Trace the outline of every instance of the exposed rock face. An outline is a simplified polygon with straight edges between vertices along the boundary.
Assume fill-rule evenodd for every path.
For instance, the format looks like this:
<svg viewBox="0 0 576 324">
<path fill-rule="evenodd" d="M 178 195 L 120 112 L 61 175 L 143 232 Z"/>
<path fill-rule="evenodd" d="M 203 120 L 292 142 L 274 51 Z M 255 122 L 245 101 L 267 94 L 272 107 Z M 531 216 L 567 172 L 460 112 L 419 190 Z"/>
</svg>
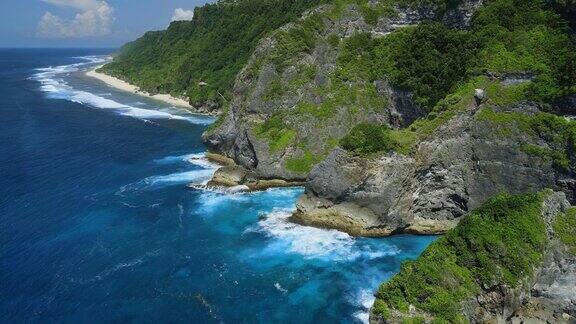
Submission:
<svg viewBox="0 0 576 324">
<path fill-rule="evenodd" d="M 281 179 L 262 179 L 258 177 L 252 172 L 242 167 L 235 165 L 231 165 L 222 167 L 216 171 L 212 179 L 207 183 L 207 187 L 230 187 L 245 186 L 247 190 L 257 191 L 258 190 L 264 190 L 269 188 L 298 186 L 303 185 L 303 182 L 293 181 L 288 181 Z"/>
<path fill-rule="evenodd" d="M 478 118 L 480 109 L 471 104 L 467 110 L 456 116 L 441 127 L 430 138 L 419 143 L 414 153 L 409 156 L 389 153 L 376 158 L 364 158 L 352 156 L 342 149 L 336 149 L 321 163 L 312 170 L 308 179 L 305 196 L 300 199 L 295 219 L 301 223 L 347 230 L 346 226 L 338 226 L 338 222 L 318 221 L 318 215 L 331 214 L 334 218 L 354 222 L 358 228 L 363 228 L 369 236 L 371 229 L 387 228 L 382 233 L 403 232 L 427 234 L 444 232 L 456 225 L 461 217 L 484 202 L 488 198 L 504 190 L 512 194 L 536 191 L 546 188 L 565 191 L 570 199 L 574 200 L 574 189 L 571 185 L 573 178 L 569 173 L 554 168 L 551 160 L 525 153 L 521 148 L 526 145 L 547 145 L 541 139 L 533 137 L 518 129 L 510 129 L 510 134 L 503 136 L 498 128 L 491 121 Z M 526 103 L 501 109 L 509 111 L 538 112 L 538 106 Z M 348 210 L 353 204 L 358 211 L 354 214 L 338 212 L 344 204 Z"/>
<path fill-rule="evenodd" d="M 376 106 L 367 105 L 361 102 L 337 105 L 328 117 L 304 113 L 299 110 L 302 103 L 309 103 L 317 108 L 334 97 L 332 93 L 322 93 L 323 89 L 329 89 L 333 84 L 331 78 L 337 68 L 339 48 L 330 43 L 335 36 L 338 41 L 357 34 L 368 32 L 375 36 L 384 36 L 401 27 L 416 24 L 425 19 L 439 18 L 452 27 L 463 27 L 467 25 L 475 9 L 482 4 L 482 0 L 463 0 L 457 8 L 451 8 L 440 14 L 437 7 L 427 6 L 415 8 L 407 7 L 396 7 L 397 15 L 388 17 L 382 16 L 373 25 L 366 22 L 359 7 L 355 4 L 349 4 L 335 20 L 329 13 L 333 6 L 325 5 L 305 14 L 303 20 L 315 14 L 322 15 L 323 28 L 316 31 L 314 48 L 293 57 L 280 68 L 273 58 L 278 47 L 278 40 L 273 36 L 263 39 L 247 65 L 237 77 L 233 91 L 233 96 L 224 119 L 217 129 L 204 134 L 203 138 L 209 150 L 223 154 L 233 159 L 240 165 L 254 172 L 262 178 L 280 178 L 290 180 L 306 180 L 310 166 L 319 162 L 333 149 L 336 142 L 348 133 L 353 126 L 359 123 L 384 123 L 396 127 L 405 127 L 424 114 L 424 110 L 415 104 L 410 93 L 392 87 L 384 80 L 378 80 L 372 83 L 362 82 L 350 82 L 345 85 L 351 89 L 359 89 L 363 94 L 357 97 L 365 97 L 362 91 L 375 87 L 378 96 Z M 284 128 L 293 133 L 284 133 L 286 143 L 275 145 L 271 139 L 257 132 L 258 127 L 275 116 L 281 116 Z M 314 71 L 310 79 L 299 82 L 300 78 L 306 69 Z M 287 31 L 296 26 L 298 22 L 283 27 L 281 31 Z M 302 161 L 305 166 L 301 168 L 290 166 Z M 275 84 L 281 85 L 281 89 L 272 89 Z"/>
<path fill-rule="evenodd" d="M 414 24 L 426 19 L 429 20 L 438 18 L 439 14 L 441 14 L 441 21 L 446 25 L 452 28 L 463 28 L 469 25 L 471 18 L 478 7 L 482 5 L 483 0 L 464 0 L 459 2 L 456 6 L 449 6 L 444 13 L 439 13 L 438 9 L 433 6 L 427 6 L 425 5 L 418 8 L 402 7 L 398 8 L 399 14 L 399 18 L 396 23 L 405 25 Z"/>
<path fill-rule="evenodd" d="M 283 179 L 262 179 L 254 172 L 236 164 L 233 160 L 225 156 L 213 153 L 207 153 L 205 158 L 222 166 L 216 170 L 211 180 L 205 185 L 190 184 L 189 187 L 196 188 L 224 190 L 230 192 L 244 191 L 248 190 L 253 191 L 263 190 L 275 187 L 284 187 L 301 186 L 304 182 L 292 181 L 287 181 Z"/>
<path fill-rule="evenodd" d="M 202 102 L 192 103 L 192 110 L 196 113 L 212 115 L 217 115 L 221 113 L 219 104 L 213 101 L 206 101 Z"/>
</svg>

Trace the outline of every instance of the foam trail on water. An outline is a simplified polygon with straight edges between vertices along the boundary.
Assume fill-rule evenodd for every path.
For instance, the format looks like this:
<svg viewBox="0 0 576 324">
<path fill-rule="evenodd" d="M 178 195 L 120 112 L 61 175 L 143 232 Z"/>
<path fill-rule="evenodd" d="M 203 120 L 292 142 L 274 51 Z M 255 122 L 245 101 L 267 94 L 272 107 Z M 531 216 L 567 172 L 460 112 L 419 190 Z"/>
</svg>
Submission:
<svg viewBox="0 0 576 324">
<path fill-rule="evenodd" d="M 366 289 L 362 289 L 359 293 L 355 298 L 358 302 L 361 309 L 353 314 L 355 318 L 356 318 L 361 322 L 367 324 L 369 323 L 369 311 L 373 304 L 375 300 L 374 295 L 371 290 Z"/>
<path fill-rule="evenodd" d="M 203 182 L 209 180 L 213 174 L 213 170 L 206 169 L 204 170 L 196 170 L 177 173 L 167 175 L 163 176 L 157 176 L 151 177 L 145 180 L 153 186 L 156 185 L 167 185 L 187 183 L 198 182 Z"/>
<path fill-rule="evenodd" d="M 128 193 L 146 190 L 152 190 L 163 187 L 175 185 L 189 184 L 195 186 L 205 186 L 220 166 L 207 160 L 204 152 L 197 153 L 174 156 L 170 156 L 155 160 L 154 163 L 166 165 L 181 163 L 188 163 L 200 167 L 201 169 L 182 171 L 164 175 L 157 175 L 148 177 L 140 181 L 123 186 L 116 194 L 123 196 Z"/>
<path fill-rule="evenodd" d="M 169 164 L 175 164 L 184 162 L 199 166 L 200 167 L 210 169 L 216 169 L 221 166 L 212 162 L 207 159 L 205 153 L 192 153 L 194 154 L 189 154 L 174 156 L 170 156 L 155 160 L 154 163 L 166 165 Z"/>
<path fill-rule="evenodd" d="M 299 254 L 307 258 L 316 258 L 337 261 L 341 260 L 372 259 L 379 258 L 389 255 L 394 255 L 400 252 L 396 247 L 391 246 L 386 250 L 376 250 L 371 246 L 367 244 L 361 244 L 353 237 L 346 233 L 335 230 L 329 230 L 299 225 L 288 221 L 294 209 L 276 209 L 271 213 L 263 217 L 258 223 L 257 228 L 250 228 L 246 231 L 258 231 L 276 240 L 268 247 L 272 249 L 285 249 L 290 252 Z"/>
<path fill-rule="evenodd" d="M 120 103 L 110 99 L 105 98 L 106 94 L 98 95 L 85 91 L 74 89 L 61 77 L 96 64 L 100 64 L 106 62 L 110 58 L 99 56 L 76 57 L 85 61 L 84 62 L 53 67 L 41 68 L 37 69 L 38 73 L 34 74 L 31 78 L 41 83 L 40 89 L 48 94 L 48 98 L 67 100 L 94 107 L 104 109 L 111 109 L 120 114 L 123 115 L 146 120 L 149 119 L 173 119 L 186 121 L 194 124 L 207 125 L 213 123 L 213 118 L 207 117 L 187 115 L 185 116 L 172 113 L 168 111 L 148 109 L 140 108 Z M 170 110 L 177 110 L 173 108 Z"/>
<path fill-rule="evenodd" d="M 123 186 L 116 194 L 123 196 L 128 193 L 140 191 L 151 190 L 168 186 L 187 184 L 193 183 L 200 184 L 204 184 L 210 180 L 215 170 L 213 169 L 204 169 L 200 170 L 195 170 L 175 173 L 164 175 L 152 176 L 131 184 Z"/>
</svg>

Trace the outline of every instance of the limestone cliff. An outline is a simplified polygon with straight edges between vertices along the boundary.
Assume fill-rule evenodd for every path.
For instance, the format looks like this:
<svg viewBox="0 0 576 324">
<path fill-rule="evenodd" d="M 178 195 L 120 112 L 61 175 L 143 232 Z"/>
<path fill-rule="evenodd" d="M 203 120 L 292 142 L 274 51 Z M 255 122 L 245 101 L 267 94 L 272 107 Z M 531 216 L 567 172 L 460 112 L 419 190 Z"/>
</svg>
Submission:
<svg viewBox="0 0 576 324">
<path fill-rule="evenodd" d="M 343 67 L 339 59 L 347 40 L 367 34 L 373 37 L 384 37 L 395 30 L 428 19 L 437 19 L 452 27 L 463 27 L 468 23 L 473 12 L 483 2 L 479 0 L 465 0 L 456 7 L 440 11 L 436 5 L 410 5 L 413 1 L 400 1 L 408 4 L 391 6 L 389 1 L 372 1 L 364 7 L 353 1 L 340 1 L 332 5 L 325 5 L 308 12 L 299 20 L 285 26 L 269 37 L 263 39 L 247 65 L 241 72 L 235 82 L 232 101 L 228 105 L 224 115 L 214 128 L 204 134 L 204 139 L 209 150 L 223 154 L 233 159 L 240 165 L 255 172 L 262 178 L 280 178 L 290 180 L 305 180 L 312 167 L 326 157 L 337 144 L 339 139 L 346 135 L 353 126 L 360 123 L 385 123 L 397 128 L 406 127 L 426 112 L 415 103 L 410 92 L 393 87 L 385 80 L 369 80 L 365 78 L 348 78 L 342 76 Z"/>
<path fill-rule="evenodd" d="M 543 152 L 553 151 L 556 144 L 543 133 L 539 134 L 527 129 L 522 120 L 535 120 L 541 116 L 562 122 L 562 118 L 549 115 L 542 115 L 537 105 L 526 102 L 503 107 L 494 106 L 489 99 L 478 107 L 473 100 L 467 103 L 466 108 L 427 138 L 416 145 L 413 152 L 407 156 L 396 153 L 388 153 L 369 158 L 355 156 L 341 149 L 336 149 L 321 163 L 313 169 L 307 182 L 305 196 L 300 199 L 294 220 L 303 224 L 342 229 L 356 235 L 385 235 L 394 232 L 402 232 L 426 234 L 441 233 L 455 226 L 461 217 L 484 202 L 488 198 L 500 192 L 520 193 L 537 191 L 546 188 L 564 191 L 570 200 L 574 202 L 574 189 L 573 156 L 571 151 L 557 160 Z M 504 122 L 495 116 L 512 117 Z"/>
</svg>

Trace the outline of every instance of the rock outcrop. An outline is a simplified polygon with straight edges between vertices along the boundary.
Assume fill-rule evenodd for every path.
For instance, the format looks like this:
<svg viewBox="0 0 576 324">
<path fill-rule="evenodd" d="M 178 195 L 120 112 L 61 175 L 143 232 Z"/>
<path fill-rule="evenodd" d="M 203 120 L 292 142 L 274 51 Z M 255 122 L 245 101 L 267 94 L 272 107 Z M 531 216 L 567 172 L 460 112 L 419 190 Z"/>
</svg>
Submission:
<svg viewBox="0 0 576 324">
<path fill-rule="evenodd" d="M 238 165 L 255 172 L 261 178 L 279 178 L 289 180 L 305 180 L 311 167 L 328 155 L 340 138 L 346 135 L 353 126 L 362 123 L 385 123 L 397 128 L 405 127 L 426 113 L 416 104 L 409 92 L 392 87 L 385 80 L 367 81 L 352 81 L 336 84 L 333 76 L 338 69 L 339 43 L 348 38 L 361 33 L 369 33 L 377 37 L 382 37 L 397 29 L 428 19 L 440 20 L 453 27 L 463 27 L 468 24 L 473 13 L 483 0 L 464 0 L 457 7 L 444 9 L 431 6 L 410 7 L 410 6 L 395 7 L 395 14 L 381 16 L 374 22 L 367 22 L 360 7 L 352 2 L 341 10 L 331 5 L 325 5 L 306 13 L 299 21 L 289 24 L 271 36 L 263 39 L 247 65 L 237 77 L 233 91 L 233 98 L 216 128 L 205 133 L 203 138 L 208 149 L 234 159 Z M 286 49 L 297 45 L 281 43 L 283 37 L 296 29 L 315 41 L 302 50 L 285 53 Z M 370 1 L 372 7 L 383 5 L 378 1 Z M 342 86 L 347 88 L 344 96 Z M 300 41 L 305 36 L 297 36 Z"/>
<path fill-rule="evenodd" d="M 528 102 L 505 107 L 491 107 L 489 102 L 478 107 L 472 104 L 437 130 L 431 137 L 420 142 L 408 156 L 395 153 L 388 153 L 369 158 L 354 156 L 339 147 L 312 170 L 307 181 L 305 195 L 298 203 L 298 210 L 292 218 L 299 223 L 341 229 L 353 234 L 376 235 L 398 232 L 426 234 L 442 233 L 456 225 L 461 217 L 484 202 L 488 198 L 500 192 L 518 193 L 538 191 L 547 188 L 564 191 L 570 200 L 574 202 L 574 175 L 567 169 L 558 168 L 550 158 L 529 152 L 525 147 L 548 147 L 546 140 L 529 132 L 514 123 L 504 126 L 481 116 L 484 109 L 497 109 L 504 112 L 532 115 L 539 113 L 539 106 Z M 356 230 L 349 230 L 347 225 L 338 225 L 353 223 Z M 328 214 L 332 219 L 329 224 L 325 220 Z"/>
</svg>

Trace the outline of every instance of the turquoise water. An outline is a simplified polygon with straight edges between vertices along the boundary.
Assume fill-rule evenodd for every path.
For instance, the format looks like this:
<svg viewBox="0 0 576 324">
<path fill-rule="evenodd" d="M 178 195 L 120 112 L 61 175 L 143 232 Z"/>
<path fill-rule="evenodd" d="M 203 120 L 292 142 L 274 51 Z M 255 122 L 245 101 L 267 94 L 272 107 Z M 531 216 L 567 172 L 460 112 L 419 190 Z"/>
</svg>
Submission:
<svg viewBox="0 0 576 324">
<path fill-rule="evenodd" d="M 0 245 L 0 322 L 199 322 L 286 322 L 297 323 L 340 322 L 345 323 L 366 321 L 373 293 L 380 283 L 395 273 L 404 259 L 417 257 L 435 237 L 399 236 L 383 239 L 352 238 L 344 233 L 300 226 L 286 222 L 303 188 L 274 189 L 255 193 L 228 193 L 185 188 L 187 183 L 204 183 L 217 167 L 204 159 L 200 134 L 214 119 L 187 113 L 163 103 L 117 91 L 83 75 L 84 70 L 106 61 L 108 50 L 1 50 L 0 55 Z"/>
</svg>

